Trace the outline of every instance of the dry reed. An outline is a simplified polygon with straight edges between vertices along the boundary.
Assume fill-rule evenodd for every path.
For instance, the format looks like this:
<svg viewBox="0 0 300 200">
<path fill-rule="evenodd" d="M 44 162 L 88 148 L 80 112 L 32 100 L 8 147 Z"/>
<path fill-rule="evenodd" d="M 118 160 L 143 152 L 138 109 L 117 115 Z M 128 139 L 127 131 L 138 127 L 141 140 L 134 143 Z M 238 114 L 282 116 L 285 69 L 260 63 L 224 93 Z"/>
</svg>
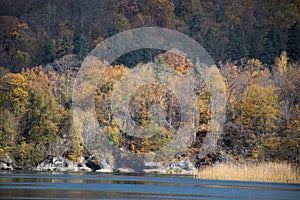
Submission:
<svg viewBox="0 0 300 200">
<path fill-rule="evenodd" d="M 270 182 L 293 183 L 300 183 L 299 171 L 300 170 L 290 164 L 286 163 L 280 163 L 264 162 L 266 163 L 246 164 L 235 164 L 221 163 L 198 170 L 197 178 L 207 179 L 228 180 L 239 180 L 247 181 Z"/>
</svg>

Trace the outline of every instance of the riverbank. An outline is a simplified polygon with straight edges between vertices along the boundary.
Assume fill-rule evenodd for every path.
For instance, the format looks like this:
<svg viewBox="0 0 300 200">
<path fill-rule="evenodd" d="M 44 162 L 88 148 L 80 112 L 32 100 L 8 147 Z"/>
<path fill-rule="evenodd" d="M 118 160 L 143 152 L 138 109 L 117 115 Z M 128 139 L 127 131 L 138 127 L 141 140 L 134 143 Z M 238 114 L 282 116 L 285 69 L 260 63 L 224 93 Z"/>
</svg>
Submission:
<svg viewBox="0 0 300 200">
<path fill-rule="evenodd" d="M 262 182 L 293 183 L 300 184 L 300 168 L 295 165 L 289 164 L 285 162 L 277 163 L 268 162 L 258 163 L 247 163 L 243 164 L 234 162 L 223 162 L 216 164 L 210 165 L 204 168 L 196 169 L 188 159 L 177 160 L 165 165 L 153 162 L 145 163 L 145 169 L 138 172 L 128 168 L 114 168 L 107 163 L 105 159 L 101 160 L 84 160 L 84 158 L 80 159 L 76 162 L 64 158 L 47 156 L 47 159 L 42 162 L 28 171 L 50 171 L 73 172 L 89 172 L 93 171 L 103 173 L 136 173 L 155 174 L 168 175 L 173 174 L 194 176 L 200 179 L 225 180 L 247 181 Z M 16 166 L 11 158 L 7 157 L 0 160 L 0 170 L 6 170 L 25 169 Z"/>
<path fill-rule="evenodd" d="M 75 161 L 70 160 L 66 158 L 53 156 L 48 155 L 44 161 L 40 163 L 36 166 L 31 168 L 26 168 L 26 166 L 17 166 L 13 160 L 10 156 L 0 158 L 0 170 L 16 170 L 39 171 L 45 171 L 68 172 L 88 172 L 111 173 L 134 173 L 157 174 L 173 174 L 195 176 L 196 169 L 188 158 L 179 159 L 175 159 L 170 163 L 161 164 L 160 162 L 145 162 L 141 168 L 137 170 L 131 168 L 120 166 L 115 166 L 107 162 L 106 159 L 99 159 L 93 158 L 85 160 L 85 157 L 80 157 Z"/>
<path fill-rule="evenodd" d="M 291 184 L 262 183 L 250 182 L 221 181 L 211 180 L 201 180 L 186 176 L 162 175 L 130 174 L 101 174 L 93 172 L 82 172 L 78 173 L 70 172 L 55 172 L 49 171 L 45 172 L 27 171 L 0 171 L 0 199 L 38 199 L 42 200 L 57 199 L 195 199 L 263 199 L 274 200 L 293 199 L 298 200 L 300 193 L 299 185 Z"/>
<path fill-rule="evenodd" d="M 206 167 L 198 170 L 196 177 L 200 179 L 226 180 L 248 181 L 261 182 L 267 182 L 290 183 L 295 183 L 300 184 L 300 169 L 287 163 L 281 163 L 265 162 L 263 163 L 239 164 L 221 163 Z"/>
</svg>

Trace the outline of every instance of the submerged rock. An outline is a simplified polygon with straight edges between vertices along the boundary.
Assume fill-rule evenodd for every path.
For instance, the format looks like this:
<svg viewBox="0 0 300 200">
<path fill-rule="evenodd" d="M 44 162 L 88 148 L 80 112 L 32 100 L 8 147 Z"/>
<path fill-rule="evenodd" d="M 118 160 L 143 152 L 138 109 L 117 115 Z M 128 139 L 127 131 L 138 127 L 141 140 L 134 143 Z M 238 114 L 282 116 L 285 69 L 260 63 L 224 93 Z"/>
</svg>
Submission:
<svg viewBox="0 0 300 200">
<path fill-rule="evenodd" d="M 98 169 L 100 170 L 96 170 L 96 172 L 107 173 L 112 173 L 115 171 L 112 169 Z"/>
<path fill-rule="evenodd" d="M 169 171 L 166 169 L 144 169 L 143 172 L 147 174 L 168 174 Z"/>
<path fill-rule="evenodd" d="M 131 173 L 135 172 L 133 169 L 129 168 L 119 168 L 114 172 L 125 173 Z"/>
</svg>

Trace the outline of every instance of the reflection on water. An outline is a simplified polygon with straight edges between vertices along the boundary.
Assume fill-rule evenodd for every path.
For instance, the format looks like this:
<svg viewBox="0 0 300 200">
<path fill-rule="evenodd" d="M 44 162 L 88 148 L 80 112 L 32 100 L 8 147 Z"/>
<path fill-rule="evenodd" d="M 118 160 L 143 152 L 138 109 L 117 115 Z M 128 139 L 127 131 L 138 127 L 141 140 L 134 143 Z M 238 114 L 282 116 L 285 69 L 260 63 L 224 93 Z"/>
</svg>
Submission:
<svg viewBox="0 0 300 200">
<path fill-rule="evenodd" d="M 140 174 L 110 174 L 88 173 L 73 173 L 41 172 L 22 172 L 0 171 L 0 199 L 66 199 L 70 198 L 81 199 L 208 199 L 234 199 L 238 198 L 255 199 L 299 199 L 300 195 L 300 185 L 294 184 L 288 184 L 266 183 L 227 181 L 201 180 L 190 177 L 166 176 L 147 176 Z"/>
</svg>

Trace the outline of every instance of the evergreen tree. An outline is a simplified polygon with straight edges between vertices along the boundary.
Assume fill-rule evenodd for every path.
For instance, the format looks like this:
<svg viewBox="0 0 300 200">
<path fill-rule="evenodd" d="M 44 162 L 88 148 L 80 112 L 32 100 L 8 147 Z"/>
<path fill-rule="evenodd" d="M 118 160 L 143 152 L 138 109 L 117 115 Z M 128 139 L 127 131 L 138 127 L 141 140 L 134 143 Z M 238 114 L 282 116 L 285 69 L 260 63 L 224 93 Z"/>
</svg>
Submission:
<svg viewBox="0 0 300 200">
<path fill-rule="evenodd" d="M 189 29 L 190 33 L 193 35 L 198 35 L 200 33 L 201 29 L 201 26 L 202 22 L 201 24 L 202 19 L 201 18 L 201 14 L 195 14 L 191 20 L 189 24 L 190 24 Z"/>
<path fill-rule="evenodd" d="M 162 50 L 153 49 L 147 48 L 142 48 L 144 49 L 140 49 L 129 52 L 121 56 L 112 63 L 112 65 L 118 65 L 123 64 L 129 68 L 134 67 L 139 63 L 147 63 L 153 61 L 153 59 L 160 53 L 164 51 Z"/>
<path fill-rule="evenodd" d="M 264 27 L 257 25 L 255 25 L 254 28 L 253 34 L 250 36 L 249 41 L 250 43 L 249 48 L 249 57 L 252 58 L 261 58 L 263 49 L 263 47 L 265 39 L 265 35 L 266 31 Z"/>
<path fill-rule="evenodd" d="M 299 22 L 297 22 L 293 25 L 292 25 L 288 31 L 288 40 L 286 46 L 287 44 L 287 52 L 288 56 L 291 60 L 298 61 L 300 60 L 300 27 Z"/>
<path fill-rule="evenodd" d="M 61 57 L 65 55 L 70 53 L 71 51 L 71 41 L 69 35 L 65 34 L 62 39 L 59 49 L 58 56 Z"/>
<path fill-rule="evenodd" d="M 228 58 L 233 60 L 237 60 L 244 57 L 248 57 L 248 50 L 246 44 L 245 37 L 245 33 L 241 26 L 236 27 L 229 36 L 229 43 L 227 47 L 228 48 L 227 55 Z"/>
<path fill-rule="evenodd" d="M 114 22 L 112 25 L 107 28 L 107 37 L 110 37 L 118 33 L 119 31 L 118 27 Z"/>
<path fill-rule="evenodd" d="M 263 51 L 261 61 L 262 59 L 263 63 L 272 64 L 274 61 L 275 57 L 279 56 L 283 49 L 282 40 L 280 34 L 272 27 L 269 31 L 265 39 L 265 41 L 263 47 Z"/>
<path fill-rule="evenodd" d="M 84 59 L 84 58 L 87 54 L 88 56 L 89 48 L 87 41 L 84 36 L 80 35 L 79 34 L 76 38 L 75 36 L 75 41 L 74 52 L 80 60 Z"/>
<path fill-rule="evenodd" d="M 55 40 L 54 40 L 49 37 L 48 37 L 44 44 L 44 52 L 43 57 L 44 57 L 43 59 L 45 63 L 53 62 L 55 58 Z"/>
<path fill-rule="evenodd" d="M 210 26 L 206 34 L 205 35 L 204 42 L 205 40 L 205 48 L 208 53 L 212 56 L 213 54 L 213 46 L 215 41 L 214 40 L 213 36 L 214 36 L 213 30 Z"/>
</svg>

